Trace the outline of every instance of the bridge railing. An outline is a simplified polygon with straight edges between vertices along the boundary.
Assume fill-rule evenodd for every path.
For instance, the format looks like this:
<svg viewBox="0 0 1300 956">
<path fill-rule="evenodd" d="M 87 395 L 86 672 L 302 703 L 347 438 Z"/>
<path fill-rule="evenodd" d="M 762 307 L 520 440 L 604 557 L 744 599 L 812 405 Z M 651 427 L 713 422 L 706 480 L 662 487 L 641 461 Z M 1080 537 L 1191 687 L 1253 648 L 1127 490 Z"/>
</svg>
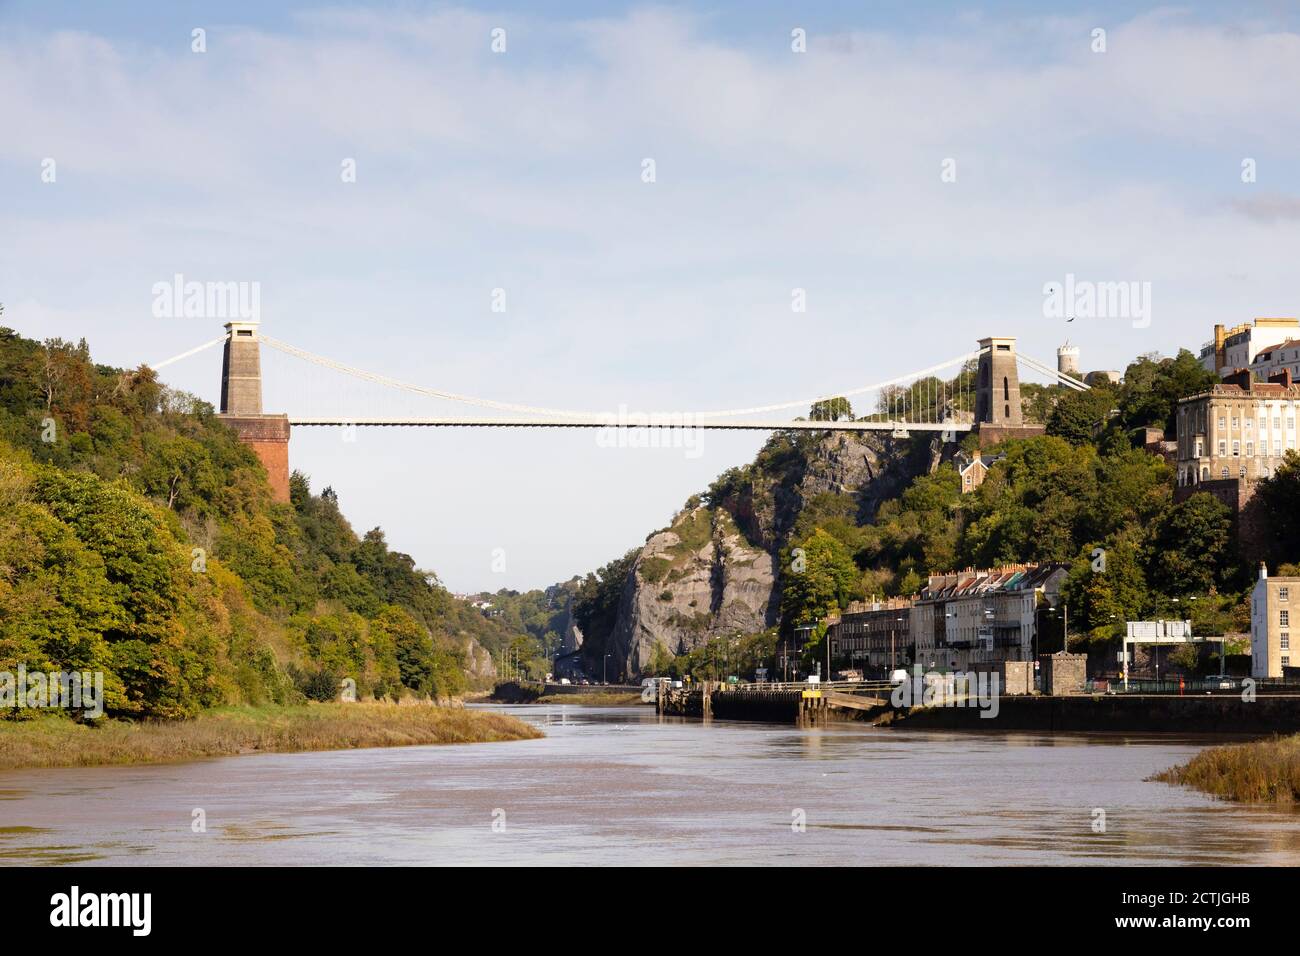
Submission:
<svg viewBox="0 0 1300 956">
<path fill-rule="evenodd" d="M 816 690 L 844 692 L 875 692 L 891 690 L 894 685 L 888 681 L 844 681 L 811 683 L 804 681 L 795 682 L 754 682 L 739 684 L 719 684 L 716 689 L 722 692 L 759 692 Z"/>
</svg>

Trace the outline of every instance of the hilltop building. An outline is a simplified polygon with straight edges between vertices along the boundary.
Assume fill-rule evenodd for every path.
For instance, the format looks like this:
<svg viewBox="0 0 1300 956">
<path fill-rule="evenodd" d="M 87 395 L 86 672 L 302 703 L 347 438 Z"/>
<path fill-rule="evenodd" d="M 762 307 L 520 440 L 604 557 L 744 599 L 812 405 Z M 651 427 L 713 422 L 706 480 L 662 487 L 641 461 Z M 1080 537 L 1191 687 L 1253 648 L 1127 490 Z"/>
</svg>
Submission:
<svg viewBox="0 0 1300 956">
<path fill-rule="evenodd" d="M 1032 661 L 1037 647 L 1039 598 L 1053 606 L 1060 600 L 1060 588 L 1068 573 L 1064 564 L 1016 564 L 998 568 L 931 575 L 912 607 L 911 632 L 914 640 L 916 661 L 926 667 L 950 667 L 957 670 L 982 669 L 1007 661 Z"/>
<path fill-rule="evenodd" d="M 1254 364 L 1259 353 L 1270 349 L 1279 343 L 1300 336 L 1300 319 L 1289 317 L 1257 318 L 1250 323 L 1243 323 L 1227 328 L 1222 324 L 1214 325 L 1214 338 L 1203 344 L 1199 358 L 1204 367 L 1225 377 L 1240 369 L 1248 369 Z"/>
<path fill-rule="evenodd" d="M 1260 352 L 1250 366 L 1250 371 L 1254 377 L 1265 380 L 1271 380 L 1284 374 L 1290 378 L 1288 382 L 1300 380 L 1300 340 L 1289 339 Z"/>
<path fill-rule="evenodd" d="M 1261 563 L 1258 577 L 1251 595 L 1251 675 L 1255 678 L 1282 678 L 1284 669 L 1290 667 L 1292 659 L 1290 644 L 1292 608 L 1300 601 L 1300 577 L 1269 577 L 1266 564 Z M 1293 596 L 1298 598 L 1298 602 L 1290 601 Z"/>
<path fill-rule="evenodd" d="M 1057 368 L 1058 372 L 1078 378 L 1080 374 L 1080 348 L 1076 345 L 1071 345 L 1068 341 L 1057 349 Z"/>
<path fill-rule="evenodd" d="M 1237 479 L 1253 481 L 1270 476 L 1283 459 L 1287 451 L 1296 449 L 1296 422 L 1300 404 L 1300 386 L 1291 383 L 1289 373 L 1283 372 L 1267 382 L 1255 381 L 1248 370 L 1240 370 L 1208 391 L 1179 400 L 1177 414 L 1177 466 L 1176 482 L 1179 488 L 1209 489 L 1196 487 L 1210 482 Z"/>
<path fill-rule="evenodd" d="M 1281 373 L 1268 382 L 1255 381 L 1248 370 L 1242 369 L 1208 391 L 1181 399 L 1176 416 L 1177 444 L 1175 467 L 1175 501 L 1183 501 L 1196 492 L 1209 492 L 1233 511 L 1239 548 L 1247 559 L 1266 554 L 1268 527 L 1252 502 L 1258 481 L 1271 476 L 1283 460 L 1286 452 L 1297 448 L 1297 418 L 1300 413 L 1300 385 L 1292 384 L 1288 372 Z"/>
<path fill-rule="evenodd" d="M 973 452 L 968 453 L 964 451 L 958 452 L 954 457 L 954 464 L 958 471 L 960 478 L 960 490 L 963 494 L 972 492 L 983 483 L 991 467 L 1005 457 L 1001 455 L 985 457 L 981 451 L 977 449 Z"/>
<path fill-rule="evenodd" d="M 1097 370 L 1088 372 L 1084 378 L 1085 384 L 1092 386 L 1100 384 L 1120 384 L 1123 378 L 1122 373 L 1116 370 Z"/>
</svg>

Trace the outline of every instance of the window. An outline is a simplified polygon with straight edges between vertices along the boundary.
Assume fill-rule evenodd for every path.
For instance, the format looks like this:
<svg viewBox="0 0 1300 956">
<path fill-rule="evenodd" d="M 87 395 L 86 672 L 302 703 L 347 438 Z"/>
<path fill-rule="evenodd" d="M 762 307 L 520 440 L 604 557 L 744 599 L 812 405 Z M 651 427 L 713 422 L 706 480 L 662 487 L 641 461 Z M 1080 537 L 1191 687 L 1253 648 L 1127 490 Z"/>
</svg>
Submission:
<svg viewBox="0 0 1300 956">
<path fill-rule="evenodd" d="M 1280 650 L 1289 651 L 1289 632 L 1282 632 L 1280 635 Z"/>
<path fill-rule="evenodd" d="M 1226 418 L 1221 415 L 1218 419 L 1218 427 L 1222 428 L 1226 427 Z"/>
<path fill-rule="evenodd" d="M 1279 625 L 1285 627 L 1289 627 L 1289 610 L 1285 609 L 1279 610 Z"/>
<path fill-rule="evenodd" d="M 1281 421 L 1280 416 L 1274 416 L 1273 421 L 1273 429 L 1280 429 L 1281 425 Z"/>
<path fill-rule="evenodd" d="M 1199 458 L 1203 457 L 1204 452 L 1203 449 L 1203 443 L 1201 439 L 1197 439 L 1195 443 L 1195 452 L 1194 457 Z"/>
<path fill-rule="evenodd" d="M 1281 655 L 1281 665 L 1284 667 L 1289 666 L 1290 661 L 1289 660 L 1289 655 Z"/>
<path fill-rule="evenodd" d="M 1218 445 L 1218 455 L 1221 457 L 1226 456 L 1226 440 L 1219 440 Z"/>
<path fill-rule="evenodd" d="M 1229 470 L 1227 467 L 1221 468 L 1221 478 L 1226 479 L 1230 477 Z"/>
<path fill-rule="evenodd" d="M 1232 428 L 1238 428 L 1238 417 L 1233 417 L 1231 421 Z"/>
<path fill-rule="evenodd" d="M 1240 457 L 1240 441 L 1235 439 L 1232 443 L 1232 453 L 1234 457 Z"/>
<path fill-rule="evenodd" d="M 1278 600 L 1281 602 L 1285 602 L 1289 601 L 1289 586 L 1280 586 L 1278 589 Z"/>
<path fill-rule="evenodd" d="M 1253 457 L 1254 453 L 1254 445 L 1253 441 L 1248 441 L 1246 444 L 1246 453 L 1247 457 Z"/>
</svg>

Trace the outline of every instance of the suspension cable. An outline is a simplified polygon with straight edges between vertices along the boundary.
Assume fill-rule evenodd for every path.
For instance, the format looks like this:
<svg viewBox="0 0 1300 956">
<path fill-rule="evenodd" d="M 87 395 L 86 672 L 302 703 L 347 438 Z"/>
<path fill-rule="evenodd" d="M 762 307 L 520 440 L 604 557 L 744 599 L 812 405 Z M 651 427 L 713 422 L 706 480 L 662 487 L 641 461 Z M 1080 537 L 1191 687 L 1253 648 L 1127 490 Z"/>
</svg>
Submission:
<svg viewBox="0 0 1300 956">
<path fill-rule="evenodd" d="M 586 410 L 559 409 L 504 402 L 459 394 L 406 382 L 383 375 L 356 368 L 301 349 L 265 335 L 259 335 L 259 340 L 280 351 L 318 365 L 378 384 L 428 396 L 486 408 L 530 414 L 583 418 L 595 416 L 602 413 Z M 923 376 L 978 357 L 979 350 L 949 360 L 918 372 L 909 373 L 890 380 L 845 391 L 835 392 L 818 397 L 768 405 L 745 408 L 677 413 L 695 418 L 715 418 L 739 416 L 811 406 L 838 397 L 846 397 L 883 389 L 918 376 Z"/>
<path fill-rule="evenodd" d="M 148 366 L 156 371 L 161 369 L 168 365 L 226 341 L 229 335 L 223 334 L 222 336 L 158 363 L 154 363 Z"/>
</svg>

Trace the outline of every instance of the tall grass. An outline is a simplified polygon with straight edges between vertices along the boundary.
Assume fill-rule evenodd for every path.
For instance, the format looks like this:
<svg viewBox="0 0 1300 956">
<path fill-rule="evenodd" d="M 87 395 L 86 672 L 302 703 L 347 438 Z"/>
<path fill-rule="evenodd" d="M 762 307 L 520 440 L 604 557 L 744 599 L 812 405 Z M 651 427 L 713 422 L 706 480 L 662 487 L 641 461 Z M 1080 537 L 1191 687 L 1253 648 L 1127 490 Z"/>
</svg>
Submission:
<svg viewBox="0 0 1300 956">
<path fill-rule="evenodd" d="M 1187 763 L 1156 774 L 1152 779 L 1174 784 L 1190 786 L 1220 798 L 1242 802 L 1288 804 L 1300 801 L 1300 734 L 1248 743 L 1213 747 L 1198 754 Z"/>
<path fill-rule="evenodd" d="M 188 721 L 135 723 L 107 720 L 80 725 L 58 715 L 26 721 L 0 721 L 0 770 L 28 768 L 154 763 L 262 752 L 282 752 L 532 739 L 544 736 L 536 727 L 510 716 L 458 708 L 367 703 L 220 708 Z"/>
<path fill-rule="evenodd" d="M 535 703 L 609 706 L 619 706 L 635 704 L 639 704 L 643 702 L 639 692 L 596 692 L 570 694 L 560 693 L 542 696 L 536 699 Z"/>
</svg>

